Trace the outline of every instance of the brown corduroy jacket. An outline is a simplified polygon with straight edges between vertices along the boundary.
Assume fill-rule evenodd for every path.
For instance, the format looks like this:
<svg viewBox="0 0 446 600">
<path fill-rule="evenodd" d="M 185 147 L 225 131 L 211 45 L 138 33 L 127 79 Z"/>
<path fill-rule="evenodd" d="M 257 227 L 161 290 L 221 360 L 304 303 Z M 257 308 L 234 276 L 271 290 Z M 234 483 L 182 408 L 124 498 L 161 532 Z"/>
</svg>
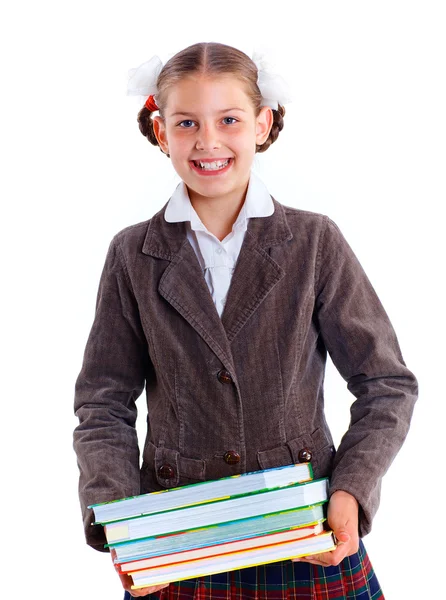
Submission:
<svg viewBox="0 0 446 600">
<path fill-rule="evenodd" d="M 274 200 L 275 211 L 270 217 L 250 218 L 221 319 L 215 307 L 196 256 L 186 236 L 185 223 L 167 223 L 164 218 L 165 207 L 148 221 L 123 230 L 112 240 L 99 286 L 96 314 L 76 386 L 75 409 L 80 422 L 73 435 L 80 471 L 79 492 L 88 544 L 103 551 L 105 540 L 102 527 L 92 526 L 93 514 L 87 505 L 132 495 L 310 459 L 317 477 L 330 476 L 330 494 L 339 489 L 352 493 L 360 504 L 360 536 L 368 533 L 379 502 L 381 480 L 407 435 L 417 391 L 417 380 L 405 366 L 393 328 L 364 271 L 336 225 L 325 216 L 287 207 Z M 324 415 L 323 384 L 327 350 L 354 396 L 349 427 L 336 451 Z M 145 387 L 148 411 L 148 430 L 140 464 L 135 424 L 137 399 Z"/>
</svg>

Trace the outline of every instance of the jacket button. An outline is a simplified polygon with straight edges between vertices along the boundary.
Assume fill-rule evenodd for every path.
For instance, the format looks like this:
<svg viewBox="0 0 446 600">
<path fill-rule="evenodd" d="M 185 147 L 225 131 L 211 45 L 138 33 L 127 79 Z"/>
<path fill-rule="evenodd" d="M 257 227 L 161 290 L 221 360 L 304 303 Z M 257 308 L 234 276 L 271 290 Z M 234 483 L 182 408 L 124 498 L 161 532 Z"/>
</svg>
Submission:
<svg viewBox="0 0 446 600">
<path fill-rule="evenodd" d="M 217 377 L 220 382 L 225 384 L 229 384 L 233 383 L 233 379 L 228 371 L 223 369 L 218 372 Z"/>
<path fill-rule="evenodd" d="M 175 474 L 174 468 L 170 465 L 168 464 L 164 464 L 159 467 L 158 472 L 159 477 L 160 477 L 164 479 L 170 479 L 174 478 Z"/>
<path fill-rule="evenodd" d="M 225 453 L 223 458 L 227 464 L 236 464 L 240 461 L 240 457 L 241 458 L 239 453 L 233 450 L 230 450 Z"/>
<path fill-rule="evenodd" d="M 300 450 L 298 454 L 298 458 L 299 462 L 307 462 L 311 461 L 312 457 L 312 452 L 306 448 L 304 448 Z"/>
</svg>

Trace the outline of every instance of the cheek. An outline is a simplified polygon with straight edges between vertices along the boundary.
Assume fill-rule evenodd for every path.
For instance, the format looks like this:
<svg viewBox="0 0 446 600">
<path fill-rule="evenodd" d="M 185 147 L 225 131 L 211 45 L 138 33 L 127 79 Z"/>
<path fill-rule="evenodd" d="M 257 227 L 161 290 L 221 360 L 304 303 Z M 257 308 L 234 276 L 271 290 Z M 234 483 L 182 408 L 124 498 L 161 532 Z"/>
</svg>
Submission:
<svg viewBox="0 0 446 600">
<path fill-rule="evenodd" d="M 185 135 L 172 134 L 167 136 L 168 146 L 169 144 L 169 150 L 171 155 L 176 155 L 180 156 L 185 153 L 190 151 L 190 142 Z"/>
<path fill-rule="evenodd" d="M 249 127 L 249 128 L 245 130 L 242 136 L 240 136 L 239 142 L 240 146 L 248 150 L 255 148 L 256 144 L 256 131 L 254 125 Z"/>
<path fill-rule="evenodd" d="M 250 136 L 245 136 L 241 139 L 238 140 L 237 145 L 237 150 L 240 154 L 244 155 L 248 159 L 253 157 L 251 156 L 255 153 L 256 145 L 256 140 L 255 135 L 248 135 Z"/>
<path fill-rule="evenodd" d="M 169 151 L 171 163 L 174 169 L 180 176 L 184 176 L 185 173 L 189 166 L 186 163 L 186 155 L 174 150 L 170 152 Z"/>
</svg>

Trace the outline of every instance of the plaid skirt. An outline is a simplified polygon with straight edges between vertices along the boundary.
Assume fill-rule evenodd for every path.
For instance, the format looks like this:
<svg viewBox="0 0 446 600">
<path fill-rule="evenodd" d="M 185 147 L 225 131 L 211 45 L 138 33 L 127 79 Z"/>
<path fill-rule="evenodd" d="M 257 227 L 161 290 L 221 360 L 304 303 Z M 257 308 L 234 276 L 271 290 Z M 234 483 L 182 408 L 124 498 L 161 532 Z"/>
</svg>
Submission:
<svg viewBox="0 0 446 600">
<path fill-rule="evenodd" d="M 303 562 L 284 561 L 260 566 L 247 568 L 219 574 L 172 583 L 167 587 L 155 593 L 140 597 L 153 600 L 352 600 L 384 600 L 384 596 L 362 541 L 361 540 L 358 553 L 345 558 L 340 565 L 333 567 L 322 567 Z M 132 596 L 127 591 L 123 600 L 131 600 Z"/>
</svg>

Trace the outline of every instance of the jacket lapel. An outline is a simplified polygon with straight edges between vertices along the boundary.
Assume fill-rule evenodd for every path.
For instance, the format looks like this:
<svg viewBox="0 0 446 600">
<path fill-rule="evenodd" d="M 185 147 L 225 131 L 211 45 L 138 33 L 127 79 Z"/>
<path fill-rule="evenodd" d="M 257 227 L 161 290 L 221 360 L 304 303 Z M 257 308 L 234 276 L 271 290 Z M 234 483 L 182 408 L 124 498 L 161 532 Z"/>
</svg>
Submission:
<svg viewBox="0 0 446 600">
<path fill-rule="evenodd" d="M 221 320 L 216 309 L 194 250 L 188 242 L 184 223 L 167 223 L 164 218 L 165 207 L 151 219 L 142 252 L 171 261 L 161 278 L 158 289 L 160 294 L 184 317 L 228 368 L 233 367 L 230 343 L 273 288 L 285 275 L 283 268 L 269 255 L 268 248 L 292 239 L 292 234 L 287 222 L 283 206 L 273 199 L 275 209 L 272 216 L 252 218 L 248 221 L 248 227 L 232 278 L 224 310 Z"/>
<path fill-rule="evenodd" d="M 274 205 L 274 213 L 269 217 L 253 218 L 248 221 L 248 227 L 232 279 L 222 317 L 222 322 L 230 343 L 270 292 L 285 275 L 284 269 L 270 256 L 269 249 L 273 246 L 286 242 L 292 238 L 292 233 L 287 222 L 283 206 L 273 199 Z"/>
<path fill-rule="evenodd" d="M 281 266 L 270 257 L 267 251 L 256 244 L 255 239 L 249 231 L 247 231 L 234 272 L 222 316 L 222 323 L 230 343 L 242 328 L 272 289 L 282 278 L 285 273 Z"/>
<path fill-rule="evenodd" d="M 234 372 L 231 352 L 228 339 L 221 320 L 214 304 L 199 263 L 194 251 L 187 238 L 185 224 L 181 222 L 177 223 L 167 223 L 164 218 L 164 209 L 155 215 L 151 220 L 143 247 L 143 253 L 171 261 L 161 277 L 158 287 L 159 294 L 179 313 L 186 319 L 219 358 L 226 367 Z"/>
</svg>

